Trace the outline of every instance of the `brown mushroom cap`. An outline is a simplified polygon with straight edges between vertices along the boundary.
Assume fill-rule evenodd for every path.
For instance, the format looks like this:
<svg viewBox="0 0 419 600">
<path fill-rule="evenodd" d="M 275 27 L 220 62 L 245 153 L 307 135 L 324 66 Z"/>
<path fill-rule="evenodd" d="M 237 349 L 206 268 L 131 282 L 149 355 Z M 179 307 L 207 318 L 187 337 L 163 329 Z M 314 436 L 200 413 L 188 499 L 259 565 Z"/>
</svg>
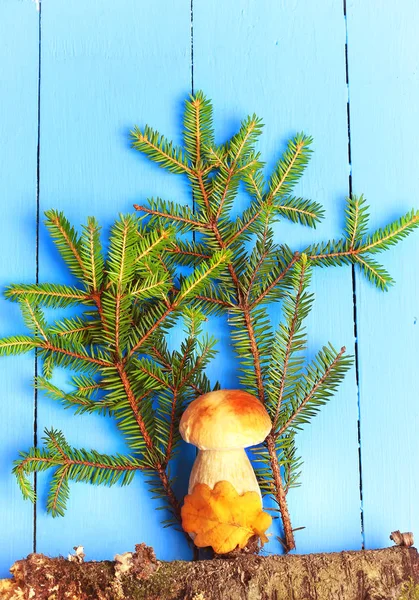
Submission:
<svg viewBox="0 0 419 600">
<path fill-rule="evenodd" d="M 263 442 L 272 427 L 270 418 L 266 410 L 258 398 L 242 390 L 219 390 L 202 395 L 192 402 L 185 411 L 180 422 L 180 434 L 185 441 L 194 445 L 203 450 L 219 450 L 243 448 Z"/>
</svg>

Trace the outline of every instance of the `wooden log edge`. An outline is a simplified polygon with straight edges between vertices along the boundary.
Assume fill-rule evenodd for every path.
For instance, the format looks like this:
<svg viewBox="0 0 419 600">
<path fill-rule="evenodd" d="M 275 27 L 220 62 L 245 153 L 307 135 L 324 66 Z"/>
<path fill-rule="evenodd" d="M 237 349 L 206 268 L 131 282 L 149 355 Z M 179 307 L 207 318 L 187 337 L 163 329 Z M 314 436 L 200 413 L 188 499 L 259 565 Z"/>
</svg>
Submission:
<svg viewBox="0 0 419 600">
<path fill-rule="evenodd" d="M 243 555 L 233 558 L 191 562 L 176 561 L 170 562 L 157 561 L 152 548 L 140 543 L 134 552 L 116 556 L 114 561 L 77 562 L 82 559 L 79 555 L 70 560 L 63 558 L 50 558 L 40 554 L 31 554 L 25 559 L 17 561 L 11 569 L 14 578 L 0 580 L 0 599 L 5 600 L 90 600 L 138 600 L 315 600 L 410 600 L 419 598 L 419 557 L 416 548 L 397 547 L 375 550 L 304 555 L 268 556 Z"/>
</svg>

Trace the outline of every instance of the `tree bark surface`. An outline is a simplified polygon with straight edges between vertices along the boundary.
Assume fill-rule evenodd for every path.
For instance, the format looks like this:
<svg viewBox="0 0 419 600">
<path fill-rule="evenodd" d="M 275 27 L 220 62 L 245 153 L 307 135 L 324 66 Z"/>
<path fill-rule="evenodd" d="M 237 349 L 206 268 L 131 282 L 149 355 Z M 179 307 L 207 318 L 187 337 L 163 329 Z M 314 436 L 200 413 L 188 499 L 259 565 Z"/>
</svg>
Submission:
<svg viewBox="0 0 419 600">
<path fill-rule="evenodd" d="M 89 600 L 135 600 L 139 599 L 156 600 L 398 600 L 418 598 L 412 588 L 419 583 L 419 557 L 416 548 L 395 547 L 378 550 L 305 555 L 271 556 L 240 555 L 234 558 L 192 562 L 158 562 L 152 549 L 140 543 L 134 552 L 116 556 L 115 561 L 87 562 L 80 563 L 62 558 L 49 558 L 41 554 L 32 554 L 14 564 L 11 570 L 14 578 L 0 581 L 0 599 L 5 600 Z M 408 581 L 412 591 L 407 593 L 403 591 Z"/>
</svg>

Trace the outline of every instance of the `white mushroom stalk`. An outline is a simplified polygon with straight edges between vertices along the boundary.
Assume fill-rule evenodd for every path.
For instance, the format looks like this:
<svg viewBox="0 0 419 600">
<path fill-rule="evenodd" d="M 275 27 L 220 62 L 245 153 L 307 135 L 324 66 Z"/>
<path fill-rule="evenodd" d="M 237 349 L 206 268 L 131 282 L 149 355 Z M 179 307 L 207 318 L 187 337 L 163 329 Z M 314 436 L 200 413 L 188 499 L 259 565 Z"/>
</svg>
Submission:
<svg viewBox="0 0 419 600">
<path fill-rule="evenodd" d="M 251 464 L 244 449 L 219 450 L 209 450 L 199 449 L 190 477 L 188 493 L 191 494 L 194 488 L 197 483 L 206 483 L 212 490 L 218 481 L 229 481 L 240 495 L 248 491 L 252 491 L 257 492 L 261 497 L 261 491 Z"/>
</svg>

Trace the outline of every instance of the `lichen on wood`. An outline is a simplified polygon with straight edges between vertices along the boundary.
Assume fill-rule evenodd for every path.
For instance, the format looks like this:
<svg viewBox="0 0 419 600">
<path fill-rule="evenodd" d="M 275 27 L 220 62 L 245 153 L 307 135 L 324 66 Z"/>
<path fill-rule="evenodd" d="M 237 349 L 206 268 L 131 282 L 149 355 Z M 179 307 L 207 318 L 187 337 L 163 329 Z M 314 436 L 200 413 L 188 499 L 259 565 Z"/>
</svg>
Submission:
<svg viewBox="0 0 419 600">
<path fill-rule="evenodd" d="M 32 598 L 40 600 L 269 600 L 400 600 L 419 584 L 419 556 L 416 548 L 396 547 L 378 550 L 354 551 L 326 554 L 271 556 L 240 555 L 234 558 L 192 562 L 162 562 L 157 560 L 152 549 L 140 543 L 134 553 L 119 555 L 112 561 L 78 563 L 61 558 L 49 558 L 41 554 L 31 554 L 26 559 L 18 561 L 12 567 L 13 579 L 0 581 L 0 599 L 5 600 L 24 600 Z"/>
</svg>

